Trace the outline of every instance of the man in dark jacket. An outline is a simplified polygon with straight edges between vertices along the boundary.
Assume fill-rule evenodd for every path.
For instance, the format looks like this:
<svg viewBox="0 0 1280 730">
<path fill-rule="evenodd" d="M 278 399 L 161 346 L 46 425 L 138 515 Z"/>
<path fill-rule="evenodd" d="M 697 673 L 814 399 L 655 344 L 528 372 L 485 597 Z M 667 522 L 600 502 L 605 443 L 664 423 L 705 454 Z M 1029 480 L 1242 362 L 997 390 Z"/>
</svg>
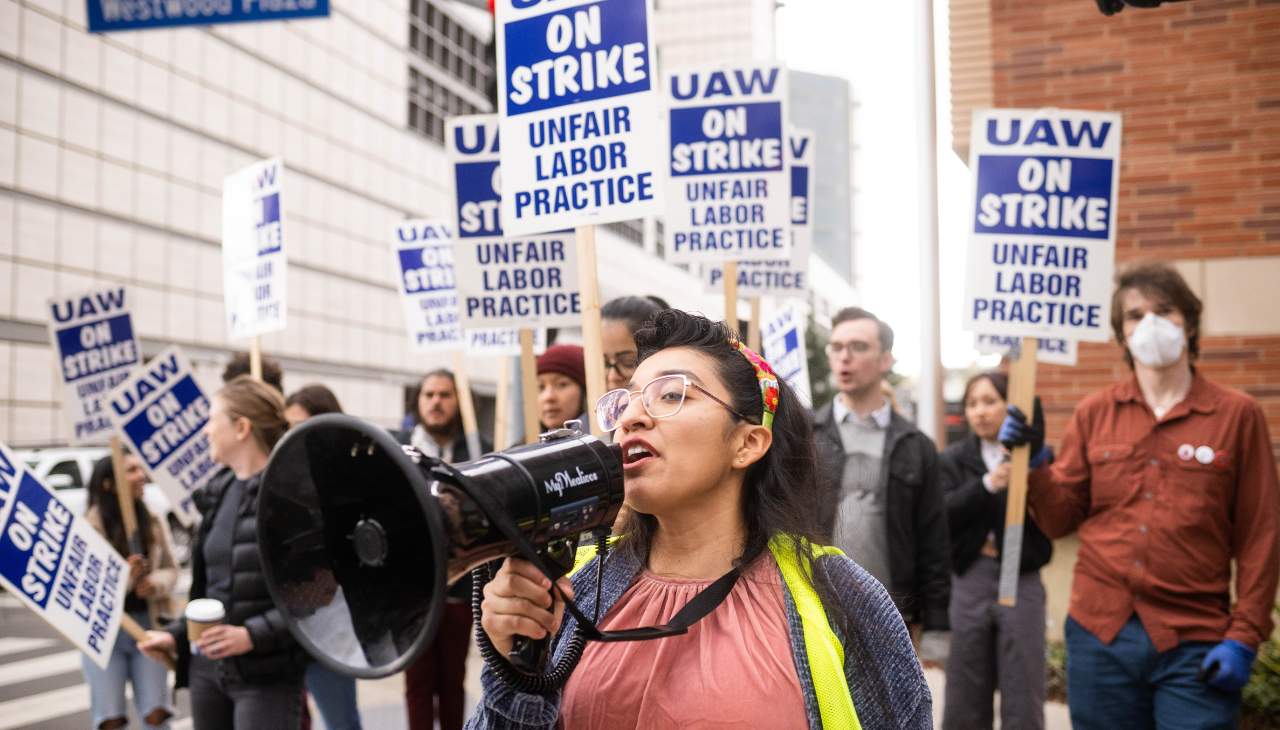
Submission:
<svg viewBox="0 0 1280 730">
<path fill-rule="evenodd" d="M 459 404 L 453 373 L 446 369 L 439 369 L 426 374 L 420 385 L 413 427 L 395 433 L 397 440 L 404 445 L 412 445 L 424 454 L 451 463 L 467 461 L 480 456 L 470 454 L 463 429 Z M 482 450 L 486 453 L 492 450 L 492 440 L 480 436 Z"/>
<path fill-rule="evenodd" d="M 881 381 L 893 366 L 893 330 L 873 314 L 859 308 L 847 308 L 835 314 L 827 354 L 839 392 L 833 403 L 813 413 L 821 482 L 831 511 L 825 518 L 833 543 L 885 585 L 908 623 L 922 625 L 921 659 L 941 662 L 946 657 L 950 582 L 949 549 L 945 503 L 938 478 L 936 449 L 932 440 L 895 412 L 881 390 Z"/>
<path fill-rule="evenodd" d="M 471 633 L 470 579 L 464 578 L 453 585 L 449 591 L 445 613 L 432 643 L 418 660 L 405 671 L 406 702 L 410 730 L 431 730 L 438 719 L 440 730 L 461 730 L 465 708 L 464 678 L 466 657 Z M 428 373 L 423 379 L 418 396 L 414 427 L 395 434 L 401 444 L 413 446 L 424 454 L 451 463 L 467 461 L 481 455 L 471 455 L 464 433 L 453 373 L 445 368 Z M 482 436 L 481 445 L 484 452 L 492 451 L 492 442 Z"/>
</svg>

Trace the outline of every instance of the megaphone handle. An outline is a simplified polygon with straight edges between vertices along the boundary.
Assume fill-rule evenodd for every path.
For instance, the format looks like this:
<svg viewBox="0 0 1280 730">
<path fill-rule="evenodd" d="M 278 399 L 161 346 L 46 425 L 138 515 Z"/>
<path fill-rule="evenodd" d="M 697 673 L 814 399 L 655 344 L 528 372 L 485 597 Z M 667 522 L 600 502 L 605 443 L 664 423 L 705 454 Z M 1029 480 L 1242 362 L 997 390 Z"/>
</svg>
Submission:
<svg viewBox="0 0 1280 730">
<path fill-rule="evenodd" d="M 539 674 L 543 672 L 547 663 L 550 635 L 537 639 L 521 635 L 514 635 L 512 648 L 508 655 L 508 659 L 513 666 L 523 672 L 531 674 Z"/>
</svg>

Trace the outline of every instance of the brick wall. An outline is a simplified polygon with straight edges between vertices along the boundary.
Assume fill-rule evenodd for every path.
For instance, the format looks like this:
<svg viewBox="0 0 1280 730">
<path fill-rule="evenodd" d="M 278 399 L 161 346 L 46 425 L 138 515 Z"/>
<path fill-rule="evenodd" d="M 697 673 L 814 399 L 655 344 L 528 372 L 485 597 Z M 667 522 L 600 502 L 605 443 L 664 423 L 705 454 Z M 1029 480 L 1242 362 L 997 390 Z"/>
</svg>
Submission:
<svg viewBox="0 0 1280 730">
<path fill-rule="evenodd" d="M 1149 10 L 1129 8 L 1112 17 L 1101 16 L 1092 0 L 991 0 L 992 93 L 995 107 L 1032 108 L 1043 106 L 1121 111 L 1125 116 L 1118 218 L 1117 264 L 1151 259 L 1176 260 L 1217 317 L 1202 338 L 1200 368 L 1211 378 L 1254 395 L 1268 415 L 1275 452 L 1280 459 L 1280 307 L 1273 293 L 1280 282 L 1265 276 L 1246 281 L 1248 270 L 1275 266 L 1280 255 L 1280 0 L 1192 0 Z M 1041 366 L 1038 375 L 1052 442 L 1056 442 L 1080 397 L 1130 375 L 1115 344 L 1081 344 L 1078 367 Z M 1195 280 L 1195 266 L 1243 273 L 1243 278 L 1229 278 L 1215 289 Z"/>
</svg>

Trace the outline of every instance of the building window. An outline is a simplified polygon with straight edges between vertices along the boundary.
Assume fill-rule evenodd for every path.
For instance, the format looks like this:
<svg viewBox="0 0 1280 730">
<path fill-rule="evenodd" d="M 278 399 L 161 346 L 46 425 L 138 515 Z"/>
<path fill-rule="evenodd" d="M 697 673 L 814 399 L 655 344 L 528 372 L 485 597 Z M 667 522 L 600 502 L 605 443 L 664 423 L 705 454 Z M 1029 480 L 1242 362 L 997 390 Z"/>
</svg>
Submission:
<svg viewBox="0 0 1280 730">
<path fill-rule="evenodd" d="M 488 112 L 490 108 L 480 107 L 479 102 L 486 99 L 495 74 L 494 49 L 472 33 L 429 0 L 411 0 L 409 46 L 413 57 L 427 64 L 416 63 L 410 66 L 408 122 L 409 127 L 438 142 L 444 143 L 444 117 Z M 468 101 L 466 92 L 476 92 Z M 439 77 L 434 77 L 433 71 L 439 71 Z"/>
<path fill-rule="evenodd" d="M 603 227 L 618 235 L 634 245 L 643 246 L 643 221 L 639 219 L 603 224 Z"/>
<path fill-rule="evenodd" d="M 482 111 L 428 76 L 411 67 L 409 75 L 410 84 L 409 95 L 409 127 L 442 144 L 444 140 L 444 117 L 476 114 Z"/>
</svg>

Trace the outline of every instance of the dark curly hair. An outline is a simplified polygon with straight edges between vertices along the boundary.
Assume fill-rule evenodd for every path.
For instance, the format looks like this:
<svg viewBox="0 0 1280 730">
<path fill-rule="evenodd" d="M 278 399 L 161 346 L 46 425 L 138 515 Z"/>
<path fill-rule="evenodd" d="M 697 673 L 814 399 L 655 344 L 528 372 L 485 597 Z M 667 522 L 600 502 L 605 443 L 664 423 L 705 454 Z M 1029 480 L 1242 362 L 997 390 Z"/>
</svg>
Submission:
<svg viewBox="0 0 1280 730">
<path fill-rule="evenodd" d="M 772 426 L 773 440 L 768 452 L 747 471 L 741 500 L 748 534 L 742 552 L 734 562 L 739 565 L 760 555 L 774 538 L 781 538 L 797 555 L 806 577 L 819 596 L 835 630 L 850 648 L 845 660 L 855 664 L 866 677 L 879 676 L 864 662 L 873 653 L 864 645 L 857 615 L 838 593 L 821 560 L 814 561 L 811 546 L 829 544 L 830 539 L 817 515 L 828 513 L 831 506 L 823 504 L 817 474 L 817 454 L 810 417 L 792 387 L 779 378 L 779 400 Z M 730 394 L 730 403 L 753 424 L 760 424 L 764 410 L 759 382 L 753 365 L 729 343 L 740 336 L 726 324 L 672 308 L 655 313 L 635 335 L 640 362 L 667 348 L 689 348 L 717 362 L 717 376 Z M 654 516 L 629 510 L 620 531 L 619 548 L 641 564 L 646 564 L 658 522 Z M 871 699 L 884 708 L 889 707 L 889 686 L 864 687 Z M 725 411 L 725 417 L 738 422 L 738 417 Z"/>
</svg>

